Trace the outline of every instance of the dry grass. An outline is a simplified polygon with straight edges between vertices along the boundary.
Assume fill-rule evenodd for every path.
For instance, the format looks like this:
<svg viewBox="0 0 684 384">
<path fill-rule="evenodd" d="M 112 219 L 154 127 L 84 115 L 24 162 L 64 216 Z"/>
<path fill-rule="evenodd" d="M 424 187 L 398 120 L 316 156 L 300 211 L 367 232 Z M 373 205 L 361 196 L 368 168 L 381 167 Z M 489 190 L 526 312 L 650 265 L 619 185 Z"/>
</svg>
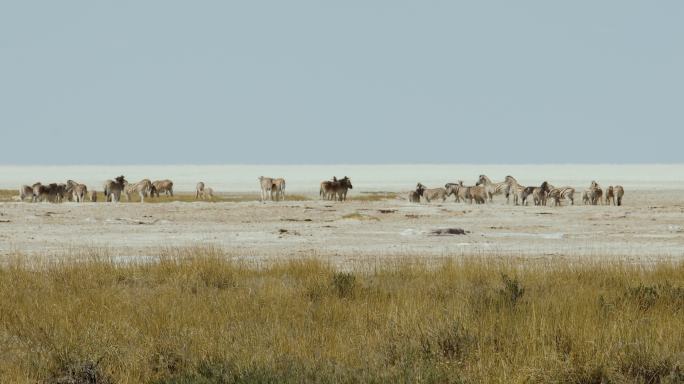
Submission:
<svg viewBox="0 0 684 384">
<path fill-rule="evenodd" d="M 393 200 L 399 198 L 399 193 L 391 192 L 360 192 L 359 194 L 355 194 L 350 192 L 346 199 L 357 201 L 372 201 Z"/>
<path fill-rule="evenodd" d="M 354 220 L 367 221 L 371 220 L 374 221 L 379 221 L 379 218 L 375 216 L 368 215 L 362 214 L 358 212 L 354 212 L 354 213 L 347 214 L 342 216 L 342 219 Z"/>
<path fill-rule="evenodd" d="M 165 196 L 161 196 L 158 198 L 146 199 L 145 202 L 158 203 L 173 202 L 177 201 L 184 202 L 193 202 L 197 201 L 214 202 L 241 202 L 260 201 L 260 194 L 256 193 L 227 193 L 215 194 L 212 199 L 196 200 L 195 198 L 195 194 L 185 193 L 176 193 L 173 197 Z M 307 196 L 296 194 L 287 194 L 285 201 L 302 201 L 311 200 Z M 134 201 L 138 202 L 140 198 L 136 198 Z"/>
<path fill-rule="evenodd" d="M 18 200 L 19 194 L 18 190 L 9 190 L 4 189 L 0 190 L 0 202 L 8 202 Z"/>
<path fill-rule="evenodd" d="M 684 381 L 684 265 L 663 264 L 650 267 L 613 264 L 528 263 L 523 266 L 478 259 L 454 261 L 432 268 L 413 261 L 342 273 L 319 261 L 294 261 L 256 269 L 227 259 L 220 251 L 210 250 L 166 251 L 155 264 L 115 264 L 106 258 L 39 264 L 17 255 L 0 266 L 0 382 L 141 383 L 318 382 L 599 383 L 672 383 Z"/>
</svg>

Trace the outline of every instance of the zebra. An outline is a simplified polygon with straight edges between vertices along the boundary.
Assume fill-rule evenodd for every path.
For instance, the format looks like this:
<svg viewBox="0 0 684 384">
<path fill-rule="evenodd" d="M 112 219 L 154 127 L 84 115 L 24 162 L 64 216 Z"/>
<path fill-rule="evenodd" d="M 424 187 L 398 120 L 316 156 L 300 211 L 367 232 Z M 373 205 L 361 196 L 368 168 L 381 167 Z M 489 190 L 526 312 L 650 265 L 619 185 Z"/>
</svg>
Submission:
<svg viewBox="0 0 684 384">
<path fill-rule="evenodd" d="M 615 196 L 617 199 L 617 206 L 621 206 L 622 204 L 622 199 L 624 195 L 624 189 L 622 186 L 618 185 L 617 184 L 614 188 L 614 192 Z"/>
<path fill-rule="evenodd" d="M 476 204 L 485 204 L 487 198 L 487 194 L 485 190 L 484 186 L 480 185 L 481 186 L 470 186 L 466 187 L 465 196 L 469 201 L 469 204 L 472 204 L 474 199 Z"/>
<path fill-rule="evenodd" d="M 589 189 L 585 191 L 589 200 L 591 204 L 592 205 L 596 205 L 602 203 L 602 199 L 603 191 L 600 187 L 598 183 L 596 181 L 592 181 Z"/>
<path fill-rule="evenodd" d="M 337 182 L 339 183 L 333 185 L 333 188 L 338 197 L 338 201 L 346 201 L 346 196 L 349 189 L 353 189 L 350 177 L 345 176 Z"/>
<path fill-rule="evenodd" d="M 575 189 L 567 186 L 563 187 L 555 187 L 551 184 L 547 184 L 549 188 L 548 197 L 549 198 L 553 199 L 555 206 L 561 206 L 561 199 L 568 199 L 571 201 L 571 205 L 574 205 L 574 197 Z"/>
<path fill-rule="evenodd" d="M 195 198 L 196 200 L 200 198 L 200 197 L 204 198 L 204 195 L 205 183 L 201 181 L 196 184 L 196 194 Z"/>
<path fill-rule="evenodd" d="M 267 197 L 271 195 L 273 184 L 273 178 L 269 177 L 260 176 L 258 179 L 260 184 L 261 192 L 261 201 L 265 201 Z"/>
<path fill-rule="evenodd" d="M 109 201 L 116 203 L 120 201 L 121 192 L 122 193 L 127 182 L 122 174 L 114 179 L 116 180 L 108 180 L 104 183 L 103 188 L 104 193 L 106 202 Z"/>
<path fill-rule="evenodd" d="M 173 181 L 166 179 L 162 180 L 157 180 L 151 183 L 155 188 L 151 191 L 153 196 L 159 197 L 160 192 L 165 194 L 165 195 L 173 197 Z"/>
<path fill-rule="evenodd" d="M 512 176 L 508 175 L 505 180 L 509 186 L 508 191 L 508 195 L 513 194 L 514 205 L 519 205 L 519 203 L 522 199 L 522 195 L 525 189 L 525 187 L 519 184 L 516 179 Z"/>
<path fill-rule="evenodd" d="M 48 185 L 44 185 L 39 182 L 32 186 L 33 192 L 33 201 L 39 201 L 57 203 L 61 201 L 59 196 L 61 187 L 56 183 L 52 183 Z"/>
<path fill-rule="evenodd" d="M 151 194 L 154 189 L 152 182 L 148 179 L 144 179 L 134 184 L 128 184 L 124 182 L 125 186 L 124 190 L 127 198 L 127 201 L 131 201 L 131 195 L 136 192 L 140 197 L 140 203 L 144 203 L 144 198 L 151 195 Z"/>
<path fill-rule="evenodd" d="M 67 180 L 67 192 L 72 196 L 73 200 L 79 203 L 84 202 L 88 192 L 87 190 L 87 186 L 83 184 L 78 183 L 72 180 Z"/>
<path fill-rule="evenodd" d="M 420 198 L 423 194 L 424 190 L 420 183 L 418 188 L 414 191 L 409 192 L 408 198 L 409 202 L 416 203 L 420 203 Z"/>
<path fill-rule="evenodd" d="M 535 205 L 541 205 L 546 206 L 547 199 L 548 193 L 550 189 L 547 181 L 544 181 L 541 185 L 540 187 L 534 189 L 533 194 Z"/>
<path fill-rule="evenodd" d="M 320 191 L 319 193 L 322 199 L 343 201 L 346 200 L 346 196 L 349 189 L 353 189 L 350 178 L 346 176 L 339 180 L 335 177 L 330 181 L 322 181 L 320 184 Z"/>
<path fill-rule="evenodd" d="M 417 190 L 422 189 L 423 191 L 422 196 L 428 203 L 432 200 L 439 199 L 441 198 L 443 203 L 445 201 L 447 196 L 445 188 L 434 188 L 430 189 L 426 188 L 423 184 L 419 183 L 417 185 Z"/>
<path fill-rule="evenodd" d="M 285 179 L 281 178 L 277 178 L 272 180 L 271 194 L 271 198 L 273 201 L 273 194 L 275 194 L 275 200 L 283 200 L 285 197 L 285 188 L 286 186 Z"/>
<path fill-rule="evenodd" d="M 489 199 L 490 204 L 493 200 L 493 195 L 504 194 L 507 196 L 507 205 L 509 202 L 509 194 L 507 193 L 509 188 L 509 184 L 505 181 L 494 183 L 485 175 L 481 174 L 478 179 L 475 186 L 484 185 L 486 193 Z"/>
<path fill-rule="evenodd" d="M 26 185 L 22 185 L 19 189 L 19 196 L 21 201 L 25 201 L 27 198 L 31 198 L 31 201 L 33 201 L 34 194 L 33 193 L 33 187 Z"/>
<path fill-rule="evenodd" d="M 605 199 L 605 204 L 609 206 L 612 199 L 613 205 L 615 205 L 615 201 L 614 190 L 613 186 L 609 186 L 606 188 Z"/>
<path fill-rule="evenodd" d="M 532 194 L 534 204 L 535 206 L 546 205 L 546 196 L 549 189 L 548 183 L 545 180 L 540 187 L 526 187 L 523 191 L 522 196 L 522 204 L 527 206 L 527 198 Z"/>
<path fill-rule="evenodd" d="M 214 192 L 213 188 L 209 187 L 205 187 L 203 197 L 205 197 L 209 199 L 210 200 L 212 200 L 214 196 Z"/>
<path fill-rule="evenodd" d="M 447 197 L 453 194 L 455 197 L 455 202 L 460 202 L 462 199 L 465 203 L 465 195 L 466 189 L 463 184 L 463 180 L 459 180 L 458 183 L 449 183 L 445 184 L 445 189 Z"/>
<path fill-rule="evenodd" d="M 461 201 L 461 197 L 459 195 L 460 190 L 463 185 L 463 181 L 459 179 L 458 183 L 448 183 L 444 184 L 444 190 L 446 191 L 447 197 L 454 195 L 455 199 L 457 203 Z"/>
<path fill-rule="evenodd" d="M 214 192 L 212 188 L 210 187 L 206 187 L 204 183 L 205 182 L 199 182 L 196 187 L 196 199 L 200 198 L 204 200 L 204 199 L 208 198 L 210 200 L 214 199 L 213 198 Z"/>
</svg>

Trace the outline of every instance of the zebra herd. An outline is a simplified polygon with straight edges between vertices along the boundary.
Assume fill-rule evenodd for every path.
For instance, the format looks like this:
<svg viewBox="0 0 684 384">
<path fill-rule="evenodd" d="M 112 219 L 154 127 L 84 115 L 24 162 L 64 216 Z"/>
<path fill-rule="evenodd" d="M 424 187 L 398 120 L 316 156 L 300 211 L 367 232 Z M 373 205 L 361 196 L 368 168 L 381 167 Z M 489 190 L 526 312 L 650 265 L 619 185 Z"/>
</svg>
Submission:
<svg viewBox="0 0 684 384">
<path fill-rule="evenodd" d="M 443 202 L 450 196 L 454 195 L 456 202 L 464 202 L 480 204 L 493 201 L 493 196 L 502 194 L 506 196 L 507 205 L 510 201 L 512 196 L 514 205 L 528 205 L 530 198 L 536 206 L 545 206 L 550 199 L 555 206 L 560 206 L 562 200 L 567 200 L 574 206 L 575 188 L 568 186 L 556 187 L 545 181 L 540 186 L 523 186 L 512 176 L 506 176 L 504 181 L 494 183 L 485 175 L 480 175 L 474 186 L 466 186 L 461 180 L 456 183 L 447 183 L 444 187 L 428 189 L 422 183 L 418 183 L 414 191 L 409 192 L 408 197 L 409 202 L 420 202 L 421 198 L 428 202 L 439 199 Z M 603 204 L 610 205 L 611 201 L 613 205 L 621 206 L 625 188 L 619 185 L 607 187 L 604 199 L 602 189 L 596 181 L 592 181 L 589 187 L 582 194 L 583 203 L 592 205 Z"/>
<path fill-rule="evenodd" d="M 64 201 L 85 202 L 87 197 L 91 202 L 98 202 L 98 193 L 93 189 L 89 192 L 87 186 L 69 179 L 66 183 L 54 183 L 44 184 L 38 182 L 30 186 L 22 185 L 19 189 L 19 197 L 21 201 L 60 203 Z M 135 183 L 129 183 L 123 175 L 106 181 L 103 185 L 102 191 L 106 202 L 120 202 L 122 194 L 126 196 L 127 201 L 131 201 L 133 195 L 139 195 L 141 204 L 147 198 L 161 197 L 159 195 L 173 196 L 173 182 L 167 179 L 152 181 L 145 179 Z M 196 199 L 213 198 L 213 190 L 201 182 L 197 184 Z"/>
<path fill-rule="evenodd" d="M 556 206 L 560 206 L 563 200 L 567 200 L 573 206 L 575 202 L 575 188 L 568 186 L 556 187 L 545 181 L 538 186 L 523 186 L 512 176 L 506 176 L 502 182 L 494 182 L 484 174 L 479 176 L 474 185 L 467 186 L 461 181 L 454 183 L 447 183 L 444 187 L 428 188 L 421 183 L 417 183 L 416 189 L 408 194 L 409 202 L 432 201 L 444 200 L 453 195 L 456 202 L 464 202 L 482 204 L 493 201 L 495 195 L 505 195 L 507 204 L 512 200 L 515 205 L 528 205 L 530 200 L 537 206 L 545 206 L 550 201 Z M 88 191 L 86 185 L 69 179 L 66 183 L 59 183 L 24 185 L 19 188 L 19 196 L 22 201 L 38 202 L 42 201 L 58 203 L 65 200 L 83 202 L 88 198 L 93 202 L 97 201 L 98 196 L 95 190 Z M 141 204 L 147 198 L 159 197 L 160 195 L 173 196 L 173 182 L 169 179 L 153 181 L 146 179 L 130 184 L 123 175 L 105 182 L 103 186 L 104 198 L 106 202 L 119 202 L 122 194 L 126 196 L 127 201 L 131 201 L 133 195 L 139 195 Z M 605 193 L 596 181 L 592 181 L 589 187 L 582 194 L 582 203 L 591 205 L 604 204 L 621 206 L 625 188 L 619 185 L 607 187 Z M 350 178 L 346 176 L 340 179 L 336 177 L 320 182 L 319 195 L 321 199 L 328 200 L 345 201 L 349 190 L 353 188 Z M 276 201 L 285 199 L 285 179 L 260 176 L 258 179 L 261 190 L 261 201 L 272 200 Z M 195 199 L 212 199 L 215 192 L 202 181 L 196 184 Z"/>
<path fill-rule="evenodd" d="M 349 189 L 353 189 L 350 177 L 345 176 L 341 179 L 337 179 L 337 177 L 333 176 L 332 180 L 325 180 L 320 183 L 319 195 L 321 199 L 329 200 L 346 201 L 347 194 Z"/>
</svg>

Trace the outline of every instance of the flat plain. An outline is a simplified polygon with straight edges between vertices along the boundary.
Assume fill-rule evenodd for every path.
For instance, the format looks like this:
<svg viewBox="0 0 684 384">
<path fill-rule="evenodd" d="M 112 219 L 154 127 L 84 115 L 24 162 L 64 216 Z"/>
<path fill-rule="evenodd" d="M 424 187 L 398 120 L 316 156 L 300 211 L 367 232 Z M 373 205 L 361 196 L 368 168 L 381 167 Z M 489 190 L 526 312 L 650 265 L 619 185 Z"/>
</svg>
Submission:
<svg viewBox="0 0 684 384">
<path fill-rule="evenodd" d="M 29 255 L 57 256 L 77 250 L 95 249 L 123 259 L 154 257 L 162 248 L 209 246 L 221 249 L 236 259 L 268 261 L 318 257 L 337 265 L 390 261 L 402 257 L 438 258 L 467 255 L 494 255 L 505 258 L 572 258 L 605 260 L 611 258 L 638 263 L 684 259 L 684 201 L 680 190 L 651 191 L 628 189 L 623 206 L 583 205 L 578 193 L 574 205 L 536 207 L 507 204 L 504 196 L 495 196 L 493 204 L 475 205 L 454 202 L 453 197 L 445 202 L 414 204 L 405 200 L 406 193 L 352 193 L 350 200 L 343 202 L 323 201 L 314 196 L 297 195 L 280 202 L 259 202 L 257 194 L 223 194 L 213 202 L 196 202 L 187 193 L 159 203 L 25 203 L 10 201 L 0 203 L 0 254 L 22 253 Z M 464 235 L 437 235 L 432 232 L 445 229 L 464 229 Z"/>
</svg>

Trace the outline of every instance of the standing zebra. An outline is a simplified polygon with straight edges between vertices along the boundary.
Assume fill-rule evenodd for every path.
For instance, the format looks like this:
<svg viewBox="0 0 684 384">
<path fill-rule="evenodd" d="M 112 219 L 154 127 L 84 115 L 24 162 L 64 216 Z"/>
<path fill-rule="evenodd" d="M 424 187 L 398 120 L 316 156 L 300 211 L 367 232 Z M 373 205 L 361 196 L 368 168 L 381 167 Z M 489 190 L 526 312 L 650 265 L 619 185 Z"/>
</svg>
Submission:
<svg viewBox="0 0 684 384">
<path fill-rule="evenodd" d="M 462 199 L 465 203 L 465 196 L 466 188 L 463 184 L 463 180 L 459 180 L 458 183 L 449 183 L 445 184 L 445 191 L 447 197 L 453 194 L 455 197 L 455 202 L 460 202 Z"/>
<path fill-rule="evenodd" d="M 615 205 L 614 189 L 613 186 L 609 186 L 606 188 L 605 199 L 605 204 L 609 206 L 612 199 L 613 205 Z"/>
<path fill-rule="evenodd" d="M 422 195 L 426 202 L 431 202 L 431 200 L 441 199 L 443 203 L 447 198 L 446 189 L 441 187 L 429 189 L 419 182 L 417 185 L 416 190 L 422 190 Z"/>
<path fill-rule="evenodd" d="M 603 191 L 600 187 L 598 183 L 596 181 L 592 181 L 589 189 L 585 191 L 587 194 L 588 200 L 590 201 L 591 205 L 596 205 L 603 202 L 602 201 Z"/>
<path fill-rule="evenodd" d="M 476 182 L 476 186 L 483 185 L 488 198 L 490 203 L 491 203 L 494 195 L 502 194 L 506 194 L 507 198 L 507 205 L 509 202 L 509 193 L 508 195 L 509 184 L 505 181 L 494 183 L 485 175 L 481 174 Z"/>
<path fill-rule="evenodd" d="M 521 196 L 523 205 L 527 205 L 527 198 L 532 194 L 534 205 L 537 206 L 542 205 L 546 205 L 546 196 L 549 189 L 548 184 L 545 180 L 540 187 L 526 187 L 523 191 Z"/>
<path fill-rule="evenodd" d="M 103 188 L 105 199 L 105 201 L 110 201 L 116 203 L 120 201 L 120 196 L 124 189 L 125 185 L 128 184 L 123 175 L 122 175 L 115 178 L 115 180 L 108 180 L 104 183 Z"/>
<path fill-rule="evenodd" d="M 505 180 L 509 187 L 508 190 L 508 195 L 513 194 L 514 202 L 515 205 L 519 205 L 519 202 L 523 200 L 522 197 L 525 187 L 519 184 L 516 179 L 512 176 L 508 175 Z"/>
<path fill-rule="evenodd" d="M 140 203 L 144 203 L 144 198 L 150 196 L 152 192 L 154 187 L 152 183 L 149 179 L 144 179 L 134 184 L 125 183 L 124 190 L 125 196 L 126 194 L 127 201 L 131 201 L 132 197 L 130 196 L 137 193 L 140 197 Z"/>
<path fill-rule="evenodd" d="M 557 188 L 550 184 L 547 184 L 549 188 L 548 197 L 549 198 L 553 199 L 555 206 L 561 206 L 561 199 L 569 199 L 572 205 L 574 205 L 574 199 L 575 189 L 571 187 L 566 186 Z"/>
<path fill-rule="evenodd" d="M 616 204 L 618 205 L 616 206 L 621 206 L 622 204 L 622 199 L 624 195 L 624 189 L 622 186 L 618 185 L 617 184 L 614 188 L 614 193 L 617 200 Z"/>
</svg>

